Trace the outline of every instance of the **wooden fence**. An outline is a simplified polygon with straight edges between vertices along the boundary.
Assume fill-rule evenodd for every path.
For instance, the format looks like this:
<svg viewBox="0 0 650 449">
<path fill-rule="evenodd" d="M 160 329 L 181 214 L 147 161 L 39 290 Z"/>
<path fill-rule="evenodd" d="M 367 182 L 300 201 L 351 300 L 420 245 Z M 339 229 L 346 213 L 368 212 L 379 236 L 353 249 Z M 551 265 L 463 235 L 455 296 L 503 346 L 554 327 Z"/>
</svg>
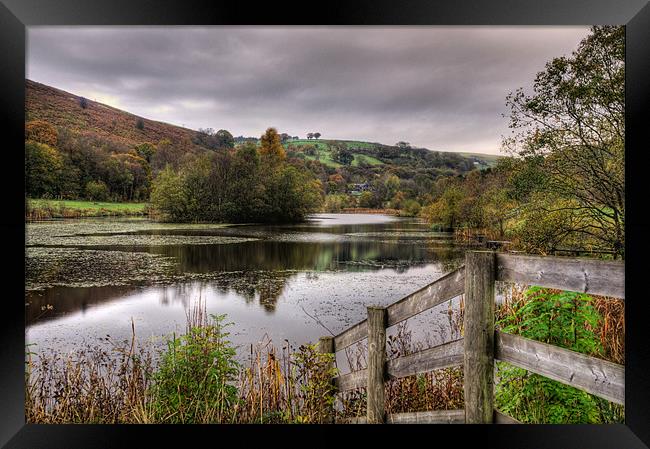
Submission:
<svg viewBox="0 0 650 449">
<path fill-rule="evenodd" d="M 321 337 L 319 346 L 322 352 L 335 353 L 368 338 L 368 368 L 338 376 L 333 380 L 339 393 L 365 386 L 367 394 L 367 416 L 346 421 L 356 423 L 515 423 L 514 419 L 494 410 L 494 361 L 499 360 L 558 381 L 619 404 L 624 404 L 624 366 L 526 338 L 494 331 L 495 281 L 504 281 L 613 297 L 624 299 L 624 262 L 557 257 L 546 257 L 497 253 L 489 251 L 467 251 L 463 266 L 387 307 L 368 306 L 368 317 L 334 337 Z M 385 414 L 384 382 L 389 379 L 400 378 L 452 366 L 463 366 L 465 409 L 392 414 Z M 386 360 L 386 329 L 464 293 L 465 297 L 464 338 L 391 360 Z"/>
</svg>

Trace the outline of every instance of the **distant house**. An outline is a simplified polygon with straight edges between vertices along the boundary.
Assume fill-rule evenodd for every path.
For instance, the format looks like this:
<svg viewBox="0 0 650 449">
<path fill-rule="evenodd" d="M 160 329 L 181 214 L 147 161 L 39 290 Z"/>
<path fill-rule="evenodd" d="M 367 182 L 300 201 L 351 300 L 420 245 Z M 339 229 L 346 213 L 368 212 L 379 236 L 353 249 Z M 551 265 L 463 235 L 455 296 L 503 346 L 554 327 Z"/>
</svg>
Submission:
<svg viewBox="0 0 650 449">
<path fill-rule="evenodd" d="M 350 195 L 356 196 L 360 195 L 365 191 L 371 191 L 372 189 L 370 184 L 366 182 L 364 183 L 358 183 L 348 184 L 348 191 Z"/>
</svg>

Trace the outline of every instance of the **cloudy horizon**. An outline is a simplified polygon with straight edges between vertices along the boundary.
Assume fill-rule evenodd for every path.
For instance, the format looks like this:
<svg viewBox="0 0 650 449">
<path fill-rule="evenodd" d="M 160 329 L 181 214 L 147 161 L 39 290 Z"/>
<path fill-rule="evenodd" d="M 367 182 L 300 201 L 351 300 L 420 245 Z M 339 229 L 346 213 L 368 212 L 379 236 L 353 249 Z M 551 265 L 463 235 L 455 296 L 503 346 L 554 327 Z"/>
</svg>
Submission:
<svg viewBox="0 0 650 449">
<path fill-rule="evenodd" d="M 521 27 L 444 27 L 254 27 L 246 26 L 180 27 L 74 27 L 27 27 L 27 78 L 152 119 L 190 128 L 228 129 L 234 136 L 260 136 L 270 125 L 282 132 L 303 137 L 309 132 L 320 132 L 324 139 L 364 140 L 392 144 L 400 140 L 433 150 L 500 154 L 501 136 L 509 134 L 505 96 L 520 87 L 530 88 L 535 75 L 552 58 L 570 54 L 589 31 L 588 27 L 549 26 Z"/>
</svg>

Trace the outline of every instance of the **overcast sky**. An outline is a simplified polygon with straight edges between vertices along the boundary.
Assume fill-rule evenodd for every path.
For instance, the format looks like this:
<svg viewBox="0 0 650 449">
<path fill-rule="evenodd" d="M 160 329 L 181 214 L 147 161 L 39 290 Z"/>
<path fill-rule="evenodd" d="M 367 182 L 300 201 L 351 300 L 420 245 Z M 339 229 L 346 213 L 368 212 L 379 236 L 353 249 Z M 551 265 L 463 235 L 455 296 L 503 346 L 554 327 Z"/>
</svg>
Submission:
<svg viewBox="0 0 650 449">
<path fill-rule="evenodd" d="M 589 31 L 587 27 L 287 27 L 29 27 L 27 45 L 27 78 L 149 118 L 195 129 L 209 127 L 229 130 L 233 135 L 260 136 L 269 125 L 289 134 L 304 137 L 307 132 L 320 132 L 323 138 L 365 140 L 391 144 L 401 140 L 434 150 L 499 153 L 501 136 L 508 134 L 505 95 L 519 87 L 530 88 L 535 75 L 551 58 L 570 54 Z"/>
</svg>

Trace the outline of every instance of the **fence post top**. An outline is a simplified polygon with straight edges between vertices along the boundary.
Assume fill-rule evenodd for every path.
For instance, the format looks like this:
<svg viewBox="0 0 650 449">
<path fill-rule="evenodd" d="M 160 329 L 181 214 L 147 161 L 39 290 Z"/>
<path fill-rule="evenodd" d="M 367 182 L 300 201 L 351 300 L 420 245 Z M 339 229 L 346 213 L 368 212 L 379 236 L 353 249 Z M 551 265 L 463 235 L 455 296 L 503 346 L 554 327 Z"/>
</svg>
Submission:
<svg viewBox="0 0 650 449">
<path fill-rule="evenodd" d="M 382 306 L 376 305 L 370 305 L 366 307 L 368 308 L 366 309 L 371 310 L 384 310 L 387 308 Z"/>
</svg>

